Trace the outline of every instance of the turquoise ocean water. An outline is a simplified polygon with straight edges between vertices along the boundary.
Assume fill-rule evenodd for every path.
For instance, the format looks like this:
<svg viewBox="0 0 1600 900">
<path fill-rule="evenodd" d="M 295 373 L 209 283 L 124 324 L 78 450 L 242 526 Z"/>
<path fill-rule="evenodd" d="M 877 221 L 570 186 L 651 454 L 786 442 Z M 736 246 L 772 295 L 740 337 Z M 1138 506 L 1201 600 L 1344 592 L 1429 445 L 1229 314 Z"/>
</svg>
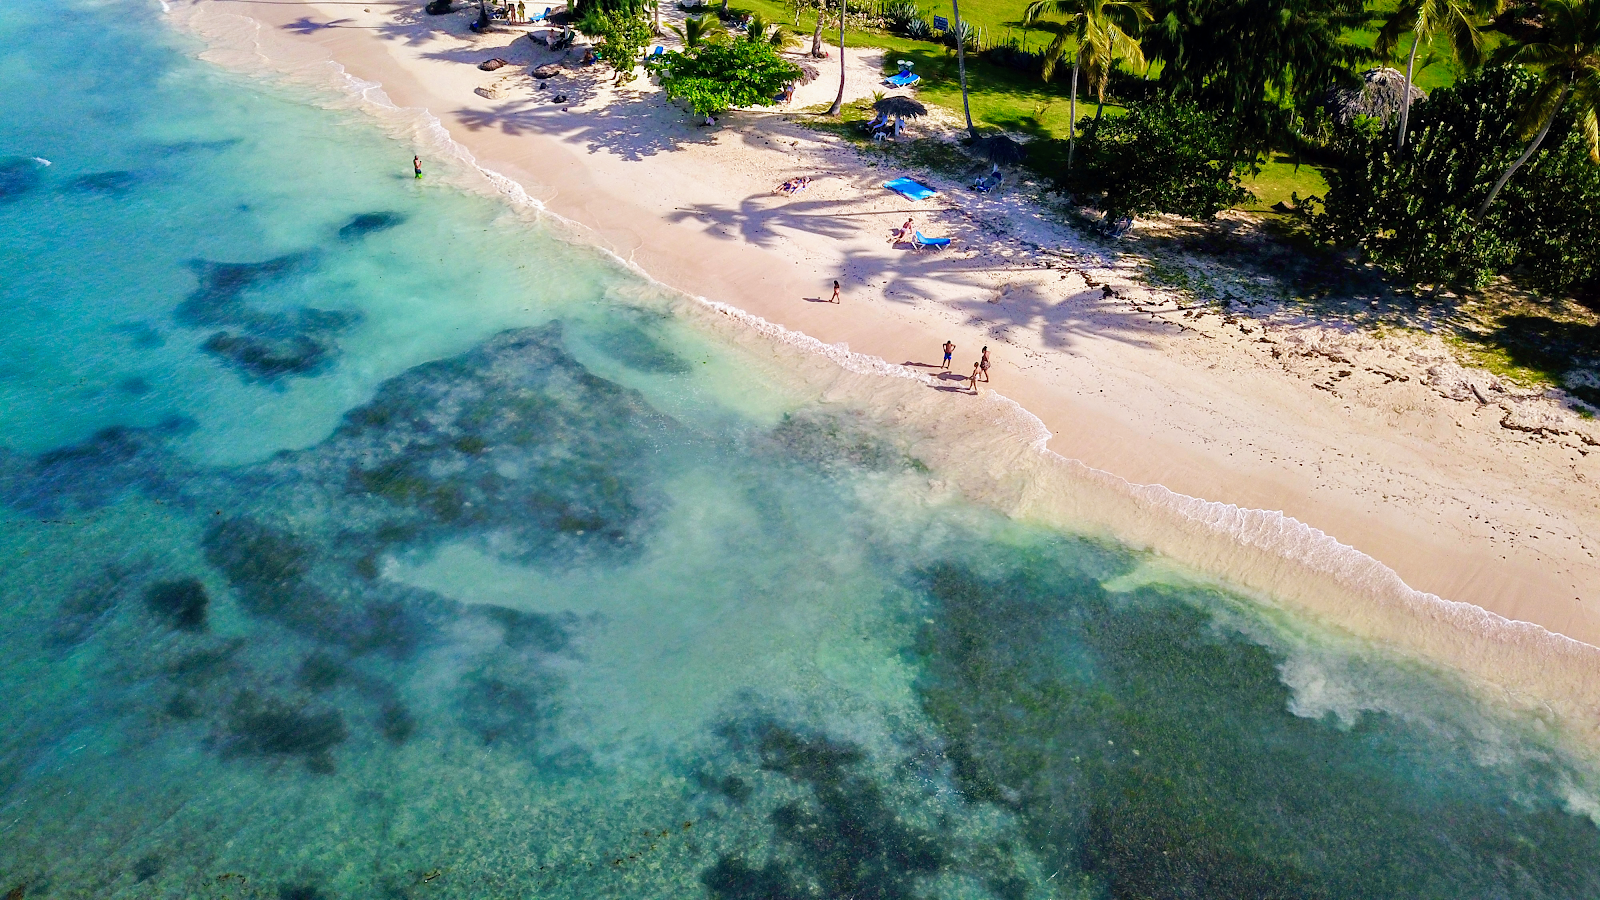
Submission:
<svg viewBox="0 0 1600 900">
<path fill-rule="evenodd" d="M 145 5 L 0 5 L 0 464 L 0 889 L 19 897 L 460 898 L 1306 898 L 1575 898 L 1600 896 L 1600 779 L 1560 750 L 1546 723 L 1483 707 L 1448 677 L 1211 587 L 1115 545 L 1017 523 L 941 492 L 907 436 L 790 381 L 756 346 L 701 327 L 684 302 L 490 198 L 410 176 L 411 146 L 383 135 L 362 115 L 208 66 Z"/>
</svg>

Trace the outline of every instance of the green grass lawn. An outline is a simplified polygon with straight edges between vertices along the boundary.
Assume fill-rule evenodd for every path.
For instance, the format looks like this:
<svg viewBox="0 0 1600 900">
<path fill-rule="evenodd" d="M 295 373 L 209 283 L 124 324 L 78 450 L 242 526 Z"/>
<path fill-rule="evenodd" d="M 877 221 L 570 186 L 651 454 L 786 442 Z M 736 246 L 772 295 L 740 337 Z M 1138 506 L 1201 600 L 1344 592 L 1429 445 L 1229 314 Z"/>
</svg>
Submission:
<svg viewBox="0 0 1600 900">
<path fill-rule="evenodd" d="M 1243 185 L 1255 195 L 1255 200 L 1243 204 L 1240 208 L 1252 211 L 1268 211 L 1277 201 L 1289 202 L 1294 195 L 1304 198 L 1310 196 L 1325 196 L 1328 186 L 1321 168 L 1302 161 L 1297 167 L 1295 160 L 1284 154 L 1272 154 L 1270 159 L 1262 163 L 1258 174 L 1244 178 Z"/>
</svg>

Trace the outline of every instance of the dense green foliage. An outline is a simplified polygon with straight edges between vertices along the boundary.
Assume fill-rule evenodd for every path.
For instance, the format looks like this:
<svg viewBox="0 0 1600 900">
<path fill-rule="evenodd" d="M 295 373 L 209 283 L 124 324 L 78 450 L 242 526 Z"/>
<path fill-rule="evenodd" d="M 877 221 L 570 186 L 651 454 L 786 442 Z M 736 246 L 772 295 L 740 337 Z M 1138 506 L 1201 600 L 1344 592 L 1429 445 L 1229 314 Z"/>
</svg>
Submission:
<svg viewBox="0 0 1600 900">
<path fill-rule="evenodd" d="M 710 115 L 732 108 L 768 104 L 790 83 L 801 77 L 801 71 L 797 65 L 782 58 L 771 44 L 765 41 L 738 40 L 729 42 L 708 42 L 681 52 L 671 52 L 651 59 L 646 65 L 659 74 L 662 87 L 670 97 L 688 102 L 697 115 Z"/>
<path fill-rule="evenodd" d="M 580 30 L 598 37 L 603 59 L 616 70 L 618 84 L 631 81 L 644 50 L 653 37 L 651 25 L 643 12 L 624 8 L 606 11 L 597 4 L 589 7 L 579 25 Z"/>
<path fill-rule="evenodd" d="M 1366 0 L 1158 0 L 1151 4 L 1155 22 L 1144 31 L 1143 44 L 1146 56 L 1161 61 L 1160 88 L 1170 96 L 1192 99 L 1204 109 L 1221 114 L 1234 123 L 1240 144 L 1257 150 L 1286 139 L 1294 129 L 1295 114 L 1316 103 L 1328 88 L 1351 80 L 1353 71 L 1374 58 L 1374 53 L 1354 42 L 1351 36 L 1369 25 L 1373 16 Z"/>
<path fill-rule="evenodd" d="M 1240 184 L 1240 175 L 1245 166 L 1235 158 L 1233 136 L 1223 120 L 1190 102 L 1161 99 L 1134 106 L 1125 116 L 1107 119 L 1087 129 L 1080 147 L 1078 164 L 1069 174 L 1064 187 L 1083 198 L 1099 193 L 1093 204 L 1105 211 L 1109 220 L 1164 212 L 1199 219 L 1211 219 L 1220 211 L 1245 201 L 1250 195 Z"/>
<path fill-rule="evenodd" d="M 1409 148 L 1398 159 L 1389 136 L 1371 128 L 1346 137 L 1351 163 L 1332 173 L 1324 212 L 1314 219 L 1323 236 L 1338 244 L 1357 246 L 1372 263 L 1415 282 L 1481 285 L 1494 275 L 1516 270 L 1522 282 L 1557 293 L 1600 289 L 1600 167 L 1592 164 L 1583 130 L 1574 127 L 1570 116 L 1558 118 L 1545 145 L 1510 182 L 1481 224 L 1470 215 L 1525 144 L 1519 113 L 1528 108 L 1539 89 L 1536 77 L 1521 69 L 1499 65 L 1441 91 L 1415 108 Z"/>
</svg>

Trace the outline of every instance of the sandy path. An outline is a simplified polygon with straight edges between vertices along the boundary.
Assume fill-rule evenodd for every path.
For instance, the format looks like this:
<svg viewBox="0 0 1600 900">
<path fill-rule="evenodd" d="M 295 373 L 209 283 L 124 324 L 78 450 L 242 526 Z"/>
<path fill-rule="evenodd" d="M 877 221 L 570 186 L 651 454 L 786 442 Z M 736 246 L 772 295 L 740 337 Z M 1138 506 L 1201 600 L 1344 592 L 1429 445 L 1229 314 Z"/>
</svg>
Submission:
<svg viewBox="0 0 1600 900">
<path fill-rule="evenodd" d="M 1052 431 L 1051 449 L 1137 483 L 1159 483 L 1187 495 L 1287 513 L 1392 566 L 1411 586 L 1600 645 L 1600 430 L 1542 397 L 1524 396 L 1453 364 L 1437 342 L 1407 337 L 1376 338 L 1294 319 L 1230 322 L 1142 282 L 1135 259 L 1118 258 L 1053 223 L 1020 187 L 985 198 L 933 178 L 940 196 L 914 204 L 880 189 L 887 172 L 849 146 L 802 128 L 774 110 L 732 114 L 716 129 L 700 128 L 645 83 L 613 91 L 589 70 L 537 87 L 524 66 L 558 59 L 509 34 L 471 36 L 464 16 L 422 17 L 416 3 L 302 3 L 289 0 L 208 0 L 201 15 L 219 28 L 231 14 L 259 19 L 273 55 L 335 60 L 403 107 L 425 107 L 488 168 L 514 179 L 552 211 L 589 229 L 595 239 L 671 286 L 742 308 L 795 330 L 894 362 L 933 363 L 947 337 L 965 370 L 987 344 L 996 359 L 994 387 L 1039 416 Z M 908 213 L 927 231 L 957 238 L 953 252 L 914 254 L 885 240 Z M 878 55 L 850 53 L 847 95 L 864 97 L 877 88 Z M 822 62 L 823 77 L 797 94 L 796 107 L 833 99 L 837 59 Z M 792 200 L 771 196 L 772 185 L 793 174 L 813 174 L 816 184 Z M 817 303 L 835 277 L 846 286 L 843 305 Z M 495 55 L 519 64 L 486 74 L 471 65 Z M 490 100 L 473 92 L 493 83 L 502 91 Z"/>
</svg>

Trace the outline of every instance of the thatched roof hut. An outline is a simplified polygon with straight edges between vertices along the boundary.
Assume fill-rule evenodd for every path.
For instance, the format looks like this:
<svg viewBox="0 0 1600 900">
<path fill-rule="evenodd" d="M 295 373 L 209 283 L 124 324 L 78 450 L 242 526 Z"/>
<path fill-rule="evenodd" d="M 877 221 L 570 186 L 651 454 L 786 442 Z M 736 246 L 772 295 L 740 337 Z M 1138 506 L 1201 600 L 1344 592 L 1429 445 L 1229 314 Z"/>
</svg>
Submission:
<svg viewBox="0 0 1600 900">
<path fill-rule="evenodd" d="M 927 109 L 923 104 L 911 98 L 897 95 L 883 98 L 878 100 L 873 104 L 873 108 L 878 112 L 885 115 L 900 118 L 913 118 L 927 115 Z"/>
<path fill-rule="evenodd" d="M 980 138 L 972 142 L 972 149 L 980 157 L 997 166 L 1020 164 L 1026 157 L 1026 147 L 1007 135 L 993 135 Z"/>
<path fill-rule="evenodd" d="M 802 73 L 798 83 L 802 85 L 807 85 L 816 80 L 820 75 L 820 71 L 817 66 L 803 62 L 796 63 Z"/>
<path fill-rule="evenodd" d="M 1360 116 L 1377 117 L 1387 125 L 1392 123 L 1398 116 L 1406 86 L 1405 74 L 1393 68 L 1375 68 L 1362 74 L 1363 84 L 1359 89 L 1337 88 L 1328 92 L 1324 99 L 1324 106 L 1340 124 L 1348 124 Z M 1413 105 L 1426 99 L 1426 93 L 1411 83 L 1410 92 Z"/>
</svg>

